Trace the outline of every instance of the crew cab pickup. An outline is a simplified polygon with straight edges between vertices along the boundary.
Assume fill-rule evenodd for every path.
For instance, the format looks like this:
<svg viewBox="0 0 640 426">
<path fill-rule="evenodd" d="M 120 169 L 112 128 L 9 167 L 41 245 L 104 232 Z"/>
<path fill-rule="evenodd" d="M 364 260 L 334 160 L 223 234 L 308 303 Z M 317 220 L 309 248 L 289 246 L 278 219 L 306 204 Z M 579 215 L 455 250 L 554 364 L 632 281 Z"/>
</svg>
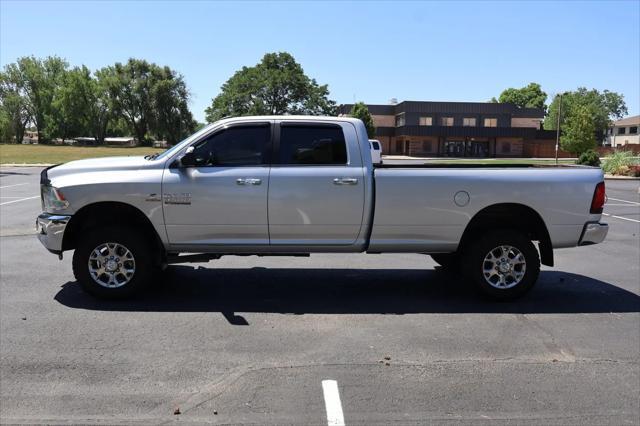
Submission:
<svg viewBox="0 0 640 426">
<path fill-rule="evenodd" d="M 516 167 L 449 165 L 402 166 L 385 164 L 373 167 L 366 130 L 361 120 L 338 117 L 268 116 L 230 118 L 213 123 L 163 153 L 144 157 L 117 157 L 75 161 L 45 169 L 40 176 L 43 212 L 37 219 L 38 238 L 49 251 L 62 257 L 63 251 L 74 250 L 73 271 L 79 284 L 91 295 L 108 298 L 128 297 L 154 281 L 154 272 L 172 263 L 210 260 L 225 255 L 278 255 L 307 256 L 312 253 L 428 253 L 438 264 L 462 272 L 466 280 L 488 295 L 498 299 L 514 299 L 529 290 L 538 278 L 540 263 L 553 266 L 553 249 L 601 243 L 609 227 L 600 222 L 605 196 L 603 173 L 598 167 Z"/>
</svg>

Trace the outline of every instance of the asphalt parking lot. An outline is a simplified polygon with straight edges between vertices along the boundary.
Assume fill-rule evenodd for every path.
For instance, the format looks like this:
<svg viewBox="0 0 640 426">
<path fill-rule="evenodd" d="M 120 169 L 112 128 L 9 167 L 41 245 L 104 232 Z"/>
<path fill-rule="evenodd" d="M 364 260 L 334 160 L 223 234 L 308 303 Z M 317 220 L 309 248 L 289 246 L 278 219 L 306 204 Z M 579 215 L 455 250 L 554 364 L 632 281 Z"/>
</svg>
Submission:
<svg viewBox="0 0 640 426">
<path fill-rule="evenodd" d="M 537 287 L 521 301 L 505 304 L 482 301 L 458 282 L 457 277 L 437 268 L 429 257 L 418 255 L 315 255 L 309 258 L 228 257 L 208 264 L 175 265 L 144 299 L 125 302 L 99 302 L 82 293 L 74 281 L 68 252 L 62 261 L 47 252 L 34 237 L 33 222 L 40 210 L 37 168 L 0 168 L 0 423 L 179 423 L 324 424 L 339 420 L 336 404 L 341 406 L 345 424 L 640 424 L 640 199 L 638 181 L 607 181 L 608 202 L 604 211 L 611 230 L 604 244 L 556 251 L 556 268 L 544 267 Z"/>
</svg>

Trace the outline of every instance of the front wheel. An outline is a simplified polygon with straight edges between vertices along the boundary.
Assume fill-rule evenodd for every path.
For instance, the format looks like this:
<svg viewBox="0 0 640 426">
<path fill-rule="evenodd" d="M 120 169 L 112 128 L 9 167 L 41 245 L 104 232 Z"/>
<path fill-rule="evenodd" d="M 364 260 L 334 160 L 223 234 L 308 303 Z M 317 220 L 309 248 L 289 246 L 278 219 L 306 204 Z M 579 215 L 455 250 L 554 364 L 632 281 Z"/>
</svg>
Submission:
<svg viewBox="0 0 640 426">
<path fill-rule="evenodd" d="M 462 263 L 466 277 L 484 294 L 494 299 L 503 301 L 515 299 L 522 296 L 532 288 L 538 279 L 540 268 L 540 262 L 538 252 L 533 243 L 520 232 L 509 230 L 490 231 L 470 244 L 464 251 Z"/>
<path fill-rule="evenodd" d="M 150 248 L 143 235 L 134 229 L 126 228 L 107 227 L 90 231 L 81 240 L 75 250 L 72 263 L 74 275 L 83 289 L 88 293 L 98 298 L 113 299 L 120 299 L 128 297 L 142 290 L 149 282 L 153 274 L 153 265 Z"/>
</svg>

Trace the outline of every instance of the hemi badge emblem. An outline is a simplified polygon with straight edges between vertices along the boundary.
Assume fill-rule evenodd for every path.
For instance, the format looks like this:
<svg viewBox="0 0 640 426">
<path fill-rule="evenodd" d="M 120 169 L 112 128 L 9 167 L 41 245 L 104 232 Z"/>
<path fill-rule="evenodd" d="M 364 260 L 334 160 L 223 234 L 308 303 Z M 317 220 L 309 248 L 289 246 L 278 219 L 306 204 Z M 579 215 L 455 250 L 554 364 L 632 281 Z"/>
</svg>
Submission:
<svg viewBox="0 0 640 426">
<path fill-rule="evenodd" d="M 158 202 L 162 200 L 160 196 L 159 196 L 155 193 L 151 193 L 153 194 L 149 194 L 147 198 L 144 200 L 149 201 L 153 201 Z"/>
<path fill-rule="evenodd" d="M 165 204 L 191 205 L 191 193 L 181 193 L 179 194 L 163 194 Z"/>
</svg>

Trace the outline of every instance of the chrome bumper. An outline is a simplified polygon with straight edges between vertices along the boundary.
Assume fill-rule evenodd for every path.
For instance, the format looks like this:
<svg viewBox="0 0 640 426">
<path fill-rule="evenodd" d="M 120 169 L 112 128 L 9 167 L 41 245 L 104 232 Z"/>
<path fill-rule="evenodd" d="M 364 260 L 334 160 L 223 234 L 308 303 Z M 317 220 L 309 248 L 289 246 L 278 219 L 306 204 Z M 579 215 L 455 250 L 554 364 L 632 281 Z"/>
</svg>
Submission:
<svg viewBox="0 0 640 426">
<path fill-rule="evenodd" d="M 608 224 L 604 223 L 594 222 L 590 222 L 585 224 L 579 243 L 579 245 L 588 245 L 601 243 L 605 238 L 608 232 L 609 228 Z"/>
<path fill-rule="evenodd" d="M 41 243 L 51 252 L 55 254 L 59 254 L 62 253 L 62 247 L 64 232 L 67 225 L 71 217 L 67 215 L 59 215 L 43 213 L 36 218 L 36 232 Z"/>
</svg>

